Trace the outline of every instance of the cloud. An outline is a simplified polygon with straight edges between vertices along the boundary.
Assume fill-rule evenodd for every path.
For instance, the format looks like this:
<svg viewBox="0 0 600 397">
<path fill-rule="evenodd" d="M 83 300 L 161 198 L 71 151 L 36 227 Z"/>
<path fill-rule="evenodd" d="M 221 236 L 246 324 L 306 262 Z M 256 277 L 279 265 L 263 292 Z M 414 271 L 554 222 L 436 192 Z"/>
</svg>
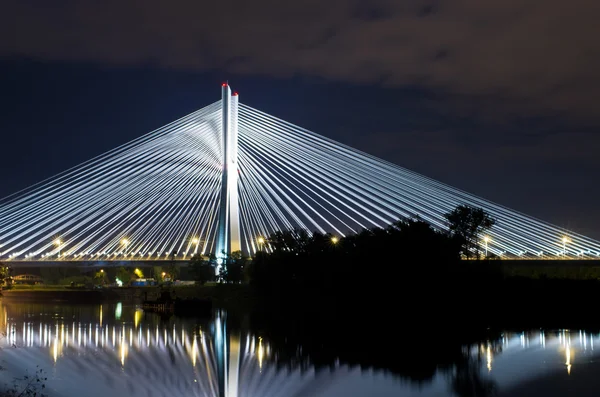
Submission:
<svg viewBox="0 0 600 397">
<path fill-rule="evenodd" d="M 494 197 L 499 187 L 516 197 L 520 195 L 514 193 L 517 186 L 525 191 L 537 189 L 538 198 L 573 194 L 573 188 L 588 189 L 588 194 L 596 194 L 595 177 L 600 171 L 597 156 L 600 138 L 593 130 L 547 130 L 538 134 L 515 134 L 511 132 L 514 128 L 502 126 L 480 132 L 478 125 L 474 128 L 449 128 L 433 127 L 402 131 L 376 132 L 357 138 L 355 145 L 378 157 L 389 160 L 399 165 L 441 181 L 481 193 L 485 197 Z"/>
<path fill-rule="evenodd" d="M 464 98 L 478 98 L 510 108 L 597 120 L 600 104 L 600 52 L 596 43 L 600 32 L 600 3 L 593 0 L 547 0 L 543 2 L 528 0 L 377 1 L 345 0 L 284 2 L 272 0 L 204 2 L 186 0 L 167 2 L 160 0 L 133 1 L 129 0 L 82 1 L 58 0 L 50 3 L 40 0 L 6 0 L 0 18 L 0 55 L 33 57 L 46 60 L 87 61 L 116 66 L 153 64 L 159 67 L 204 71 L 218 68 L 240 73 L 288 76 L 299 74 L 355 83 L 376 83 L 392 87 L 416 85 Z"/>
</svg>

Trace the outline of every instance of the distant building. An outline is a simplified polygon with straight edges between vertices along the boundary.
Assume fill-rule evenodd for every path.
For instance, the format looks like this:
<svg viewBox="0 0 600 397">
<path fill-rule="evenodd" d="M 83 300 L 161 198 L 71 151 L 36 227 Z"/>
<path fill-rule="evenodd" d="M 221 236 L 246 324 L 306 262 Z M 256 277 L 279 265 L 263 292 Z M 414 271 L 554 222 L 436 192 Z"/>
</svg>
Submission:
<svg viewBox="0 0 600 397">
<path fill-rule="evenodd" d="M 40 276 L 28 274 L 23 274 L 21 275 L 17 275 L 13 276 L 13 283 L 16 284 L 28 284 L 30 285 L 43 284 L 43 280 Z"/>
<path fill-rule="evenodd" d="M 157 284 L 155 280 L 152 278 L 141 278 L 131 282 L 131 285 L 134 286 L 150 286 L 155 285 Z"/>
</svg>

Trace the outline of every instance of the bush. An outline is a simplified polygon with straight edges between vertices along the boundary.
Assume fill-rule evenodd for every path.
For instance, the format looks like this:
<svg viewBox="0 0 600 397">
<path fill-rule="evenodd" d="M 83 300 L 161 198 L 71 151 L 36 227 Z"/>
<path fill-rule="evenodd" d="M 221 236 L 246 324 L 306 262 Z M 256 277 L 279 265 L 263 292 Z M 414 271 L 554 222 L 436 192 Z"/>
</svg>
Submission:
<svg viewBox="0 0 600 397">
<path fill-rule="evenodd" d="M 33 374 L 27 374 L 20 378 L 15 378 L 12 386 L 5 385 L 5 390 L 0 392 L 0 397 L 19 397 L 26 396 L 31 397 L 38 396 L 43 397 L 47 395 L 40 392 L 45 389 L 45 383 L 47 380 L 43 370 L 38 366 Z"/>
<path fill-rule="evenodd" d="M 72 282 L 75 285 L 92 285 L 93 283 L 93 278 L 88 276 L 78 275 L 80 276 L 73 276 L 61 279 L 59 283 L 61 285 L 63 285 L 70 286 Z"/>
</svg>

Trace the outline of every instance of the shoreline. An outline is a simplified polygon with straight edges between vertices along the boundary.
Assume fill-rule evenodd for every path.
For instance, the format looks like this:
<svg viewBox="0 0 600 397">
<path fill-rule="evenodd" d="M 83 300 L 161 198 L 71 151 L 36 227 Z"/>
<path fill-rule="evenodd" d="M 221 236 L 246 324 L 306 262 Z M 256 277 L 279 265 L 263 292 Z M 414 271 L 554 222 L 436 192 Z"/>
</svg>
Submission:
<svg viewBox="0 0 600 397">
<path fill-rule="evenodd" d="M 215 307 L 231 311 L 244 310 L 250 308 L 255 297 L 248 285 L 226 285 L 194 286 L 174 286 L 162 288 L 157 286 L 147 287 L 116 287 L 97 289 L 80 289 L 61 287 L 54 288 L 50 287 L 2 290 L 0 297 L 4 302 L 11 303 L 16 302 L 20 303 L 25 302 L 47 303 L 88 304 L 111 303 L 122 302 L 139 304 L 147 300 L 156 300 L 164 290 L 170 290 L 173 298 L 188 299 L 210 299 Z"/>
<path fill-rule="evenodd" d="M 502 280 L 478 281 L 467 289 L 468 282 L 460 285 L 431 283 L 418 291 L 366 282 L 360 285 L 342 285 L 334 286 L 320 294 L 313 290 L 296 289 L 292 286 L 278 288 L 276 292 L 257 292 L 256 288 L 247 284 L 224 284 L 193 286 L 147 287 L 116 287 L 97 289 L 79 289 L 43 287 L 37 288 L 2 290 L 1 299 L 5 302 L 37 302 L 79 304 L 89 304 L 117 302 L 139 304 L 147 300 L 156 300 L 164 290 L 169 290 L 173 299 L 208 299 L 213 303 L 213 307 L 239 313 L 250 313 L 269 314 L 288 312 L 298 316 L 352 317 L 369 313 L 380 315 L 397 312 L 412 322 L 462 324 L 461 328 L 471 326 L 483 326 L 496 329 L 516 326 L 573 328 L 580 327 L 600 327 L 600 319 L 593 318 L 593 305 L 600 296 L 600 280 L 589 280 L 514 277 Z"/>
</svg>

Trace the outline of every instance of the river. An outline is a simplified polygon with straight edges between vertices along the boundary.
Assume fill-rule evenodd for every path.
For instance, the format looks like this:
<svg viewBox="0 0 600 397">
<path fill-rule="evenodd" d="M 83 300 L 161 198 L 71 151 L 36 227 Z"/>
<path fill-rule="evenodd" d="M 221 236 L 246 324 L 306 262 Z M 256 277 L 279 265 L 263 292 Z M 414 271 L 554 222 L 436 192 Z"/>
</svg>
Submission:
<svg viewBox="0 0 600 397">
<path fill-rule="evenodd" d="M 428 377 L 413 377 L 383 368 L 372 368 L 367 365 L 349 365 L 340 359 L 323 368 L 316 368 L 302 346 L 295 346 L 296 355 L 278 353 L 282 350 L 241 317 L 218 310 L 209 318 L 180 318 L 146 313 L 136 305 L 120 303 L 88 305 L 29 303 L 14 303 L 0 302 L 0 327 L 3 337 L 0 343 L 0 381 L 4 388 L 20 392 L 37 370 L 41 375 L 40 382 L 34 382 L 32 389 L 50 396 L 253 396 L 270 397 L 333 396 L 348 397 L 371 396 L 391 397 L 428 396 L 448 397 L 453 396 L 597 396 L 600 385 L 599 365 L 600 334 L 581 330 L 534 330 L 526 332 L 501 332 L 496 338 L 461 346 L 462 358 L 449 365 L 439 366 Z M 442 347 L 445 343 L 443 329 L 436 338 L 421 338 L 417 330 L 405 333 L 393 343 L 398 345 L 431 344 Z M 395 350 L 393 359 L 409 368 L 411 361 L 426 361 L 428 357 L 414 357 L 414 348 L 406 355 Z M 336 332 L 355 332 L 344 327 Z"/>
</svg>

